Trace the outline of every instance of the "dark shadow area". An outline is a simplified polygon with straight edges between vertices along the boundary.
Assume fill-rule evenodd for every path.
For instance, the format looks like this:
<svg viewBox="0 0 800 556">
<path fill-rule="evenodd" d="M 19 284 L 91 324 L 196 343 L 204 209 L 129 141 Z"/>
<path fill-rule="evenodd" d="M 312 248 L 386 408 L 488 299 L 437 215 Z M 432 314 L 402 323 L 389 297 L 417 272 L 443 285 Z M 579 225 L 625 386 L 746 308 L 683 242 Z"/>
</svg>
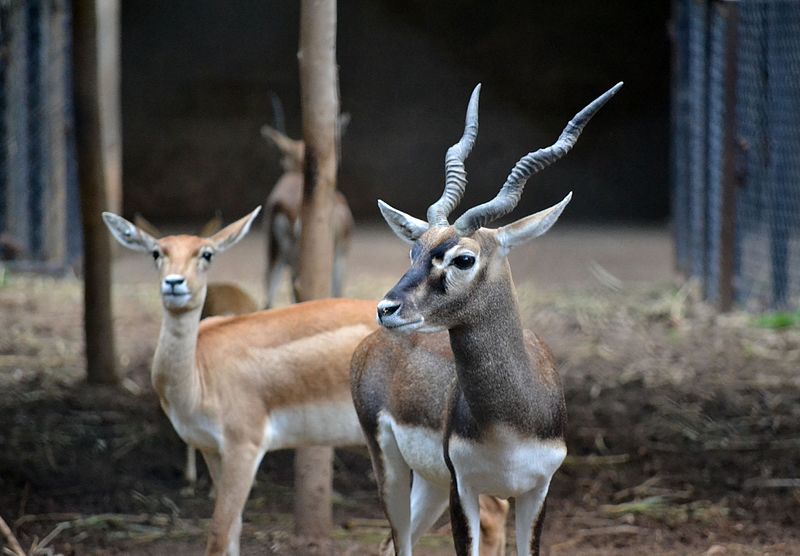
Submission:
<svg viewBox="0 0 800 556">
<path fill-rule="evenodd" d="M 576 193 L 566 219 L 664 219 L 668 213 L 668 158 L 669 2 L 598 4 L 584 0 L 563 5 L 513 1 L 490 4 L 476 2 L 398 3 L 359 1 L 340 3 L 338 51 L 342 110 L 352 113 L 352 121 L 343 142 L 340 184 L 358 219 L 375 219 L 377 197 L 420 216 L 441 191 L 444 150 L 461 136 L 466 101 L 475 83 L 483 82 L 480 136 L 467 166 L 471 179 L 463 205 L 476 204 L 494 195 L 515 162 L 526 152 L 552 143 L 573 114 L 617 81 L 627 82 L 621 93 L 591 122 L 572 154 L 534 179 L 517 212 L 521 215 L 553 203 L 572 189 Z M 264 199 L 280 173 L 277 152 L 260 137 L 259 127 L 272 119 L 268 91 L 277 91 L 285 106 L 289 133 L 298 138 L 301 132 L 296 51 L 298 5 L 279 2 L 210 3 L 179 0 L 166 3 L 147 1 L 122 3 L 125 213 L 142 212 L 157 221 L 202 220 L 219 208 L 227 215 L 245 212 Z"/>
</svg>

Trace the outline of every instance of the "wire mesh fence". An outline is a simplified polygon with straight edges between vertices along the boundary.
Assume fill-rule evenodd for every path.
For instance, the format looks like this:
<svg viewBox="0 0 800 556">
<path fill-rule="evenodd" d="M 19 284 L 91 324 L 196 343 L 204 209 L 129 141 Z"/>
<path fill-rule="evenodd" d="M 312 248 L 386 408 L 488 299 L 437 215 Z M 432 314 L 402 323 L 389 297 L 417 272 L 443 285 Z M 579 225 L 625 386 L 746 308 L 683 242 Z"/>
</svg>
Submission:
<svg viewBox="0 0 800 556">
<path fill-rule="evenodd" d="M 14 262 L 8 263 L 22 269 L 59 271 L 69 267 L 79 256 L 81 248 L 78 191 L 75 161 L 71 93 L 70 0 L 0 0 L 0 258 Z"/>
<path fill-rule="evenodd" d="M 726 308 L 734 303 L 751 310 L 800 308 L 800 11 L 796 0 L 742 0 L 738 1 L 674 0 L 673 7 L 674 56 L 673 61 L 672 173 L 676 263 L 681 271 L 700 280 L 707 298 Z"/>
</svg>

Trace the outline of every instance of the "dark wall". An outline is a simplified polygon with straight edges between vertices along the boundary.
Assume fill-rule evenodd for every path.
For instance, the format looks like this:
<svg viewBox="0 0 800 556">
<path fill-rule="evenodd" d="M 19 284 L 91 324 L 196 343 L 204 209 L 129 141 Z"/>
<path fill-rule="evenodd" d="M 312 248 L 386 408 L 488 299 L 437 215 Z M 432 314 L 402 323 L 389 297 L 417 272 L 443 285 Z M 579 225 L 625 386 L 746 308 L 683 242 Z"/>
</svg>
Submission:
<svg viewBox="0 0 800 556">
<path fill-rule="evenodd" d="M 584 0 L 561 4 L 519 1 L 491 3 L 468 0 L 445 2 L 402 2 L 358 0 L 339 3 L 339 58 L 342 108 L 353 115 L 345 140 L 339 182 L 359 218 L 375 218 L 377 197 L 419 216 L 441 192 L 444 150 L 461 136 L 466 101 L 476 82 L 483 82 L 480 136 L 467 165 L 470 181 L 464 206 L 492 197 L 517 159 L 528 151 L 551 143 L 574 113 L 616 81 L 627 82 L 620 94 L 592 121 L 570 156 L 532 180 L 516 214 L 520 216 L 560 199 L 569 189 L 576 193 L 567 218 L 664 218 L 668 211 L 668 100 L 669 54 L 666 27 L 670 2 L 620 2 L 607 6 Z M 299 137 L 300 123 L 297 63 L 298 2 L 207 2 L 183 0 L 160 1 L 123 2 L 123 92 L 126 212 L 140 211 L 156 220 L 202 219 L 218 208 L 231 218 L 262 202 L 280 172 L 276 152 L 259 137 L 259 126 L 271 119 L 268 91 L 275 90 L 285 102 L 289 132 Z"/>
</svg>

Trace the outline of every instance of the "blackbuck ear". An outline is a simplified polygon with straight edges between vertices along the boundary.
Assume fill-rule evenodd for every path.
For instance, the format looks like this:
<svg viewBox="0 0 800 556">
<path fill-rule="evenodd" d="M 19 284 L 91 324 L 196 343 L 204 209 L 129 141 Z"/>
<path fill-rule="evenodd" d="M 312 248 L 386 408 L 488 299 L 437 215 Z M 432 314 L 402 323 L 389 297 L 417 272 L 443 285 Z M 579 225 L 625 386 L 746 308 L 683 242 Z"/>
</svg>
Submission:
<svg viewBox="0 0 800 556">
<path fill-rule="evenodd" d="M 271 140 L 281 152 L 285 154 L 293 152 L 295 140 L 293 140 L 283 133 L 268 125 L 263 125 L 261 129 L 261 135 L 266 139 Z"/>
<path fill-rule="evenodd" d="M 549 208 L 497 229 L 496 237 L 501 246 L 507 253 L 513 248 L 545 233 L 554 225 L 565 208 L 572 198 L 572 191 L 561 202 Z"/>
<path fill-rule="evenodd" d="M 378 199 L 378 205 L 382 215 L 392 230 L 399 238 L 408 243 L 413 244 L 429 227 L 429 223 L 411 216 L 394 208 Z"/>
<path fill-rule="evenodd" d="M 261 211 L 261 206 L 259 206 L 246 216 L 227 226 L 209 238 L 218 252 L 224 251 L 239 242 L 249 231 L 254 220 Z"/>
<path fill-rule="evenodd" d="M 124 246 L 132 250 L 149 252 L 157 247 L 157 240 L 152 236 L 132 223 L 121 217 L 113 213 L 103 211 L 102 216 L 103 220 L 115 239 Z"/>
<path fill-rule="evenodd" d="M 203 225 L 199 234 L 202 237 L 208 237 L 217 232 L 222 228 L 223 221 L 222 216 L 220 211 L 217 211 L 214 217 L 213 217 Z"/>
</svg>

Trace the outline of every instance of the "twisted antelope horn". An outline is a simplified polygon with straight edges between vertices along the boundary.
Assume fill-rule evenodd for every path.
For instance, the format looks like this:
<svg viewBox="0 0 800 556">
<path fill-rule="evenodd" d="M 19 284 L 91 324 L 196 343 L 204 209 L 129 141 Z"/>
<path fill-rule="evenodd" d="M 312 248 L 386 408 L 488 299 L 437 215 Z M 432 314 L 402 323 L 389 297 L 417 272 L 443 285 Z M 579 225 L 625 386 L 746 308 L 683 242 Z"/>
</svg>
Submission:
<svg viewBox="0 0 800 556">
<path fill-rule="evenodd" d="M 467 180 L 464 162 L 472 150 L 478 131 L 478 108 L 481 85 L 479 83 L 473 91 L 467 109 L 464 133 L 459 141 L 447 150 L 445 158 L 445 186 L 444 191 L 440 199 L 430 206 L 427 212 L 428 223 L 432 226 L 448 226 L 448 216 L 461 200 L 465 191 Z"/>
<path fill-rule="evenodd" d="M 286 135 L 285 116 L 283 105 L 278 95 L 273 91 L 269 92 L 273 114 L 274 128 L 282 134 Z"/>
<path fill-rule="evenodd" d="M 571 119 L 556 142 L 551 146 L 529 153 L 520 159 L 514 167 L 496 197 L 490 201 L 470 209 L 457 219 L 454 225 L 458 234 L 466 237 L 481 227 L 509 213 L 518 203 L 527 180 L 533 175 L 563 157 L 575 144 L 584 127 L 600 108 L 623 86 L 621 81 L 592 102 Z"/>
</svg>

